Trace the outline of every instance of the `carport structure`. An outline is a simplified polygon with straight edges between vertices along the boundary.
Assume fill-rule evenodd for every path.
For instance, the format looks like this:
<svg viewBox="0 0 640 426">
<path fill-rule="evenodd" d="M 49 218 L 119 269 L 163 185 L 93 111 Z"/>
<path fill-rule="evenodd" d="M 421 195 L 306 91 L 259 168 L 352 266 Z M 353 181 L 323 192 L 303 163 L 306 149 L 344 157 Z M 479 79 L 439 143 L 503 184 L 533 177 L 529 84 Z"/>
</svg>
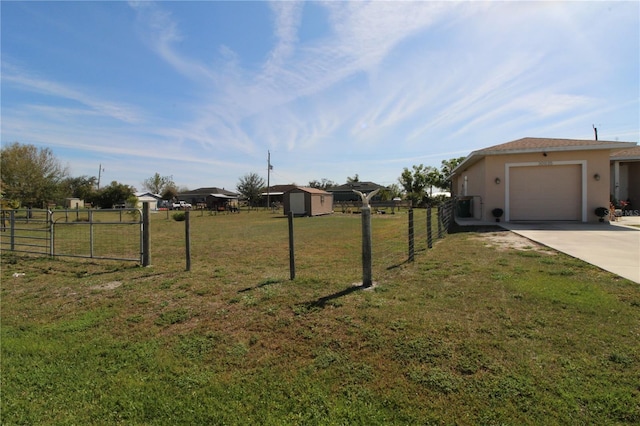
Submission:
<svg viewBox="0 0 640 426">
<path fill-rule="evenodd" d="M 462 200 L 470 218 L 483 221 L 494 221 L 493 210 L 499 208 L 502 212 L 501 220 L 505 222 L 534 221 L 598 222 L 599 218 L 594 212 L 597 207 L 609 208 L 610 188 L 610 157 L 613 152 L 637 147 L 635 143 L 626 142 L 544 138 L 524 138 L 472 152 L 452 173 L 452 193 L 458 200 Z"/>
</svg>

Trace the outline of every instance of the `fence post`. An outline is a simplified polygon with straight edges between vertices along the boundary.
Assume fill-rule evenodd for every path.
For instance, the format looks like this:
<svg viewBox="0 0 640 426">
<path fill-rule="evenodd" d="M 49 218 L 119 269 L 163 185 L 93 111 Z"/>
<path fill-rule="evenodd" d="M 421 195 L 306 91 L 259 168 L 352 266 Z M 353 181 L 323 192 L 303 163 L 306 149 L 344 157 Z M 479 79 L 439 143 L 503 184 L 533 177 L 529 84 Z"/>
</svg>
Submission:
<svg viewBox="0 0 640 426">
<path fill-rule="evenodd" d="M 371 222 L 371 209 L 368 205 L 361 208 L 362 222 L 362 245 L 363 279 L 363 287 L 368 287 L 372 286 L 372 245 Z"/>
<path fill-rule="evenodd" d="M 150 212 L 149 202 L 143 202 L 142 221 L 142 266 L 149 266 L 150 264 Z"/>
<path fill-rule="evenodd" d="M 12 209 L 10 212 L 10 241 L 11 251 L 15 251 L 15 210 Z"/>
<path fill-rule="evenodd" d="M 185 244 L 186 248 L 185 252 L 186 258 L 186 271 L 190 271 L 191 267 L 191 263 L 190 242 L 190 212 L 187 208 L 185 211 Z"/>
<path fill-rule="evenodd" d="M 88 218 L 89 220 L 89 227 L 90 247 L 90 258 L 94 258 L 94 247 L 93 220 L 93 211 L 89 210 Z"/>
<path fill-rule="evenodd" d="M 427 241 L 428 247 L 429 249 L 433 247 L 432 223 L 432 211 L 431 206 L 427 206 Z"/>
<path fill-rule="evenodd" d="M 53 211 L 49 210 L 47 212 L 47 218 L 49 229 L 49 254 L 52 258 L 54 255 L 54 228 Z"/>
<path fill-rule="evenodd" d="M 437 209 L 437 213 L 438 237 L 439 239 L 443 238 L 442 219 L 442 207 L 440 204 Z"/>
<path fill-rule="evenodd" d="M 295 259 L 294 244 L 293 221 L 293 211 L 288 211 L 288 221 L 289 243 L 289 253 L 290 275 L 290 280 L 295 280 Z"/>
<path fill-rule="evenodd" d="M 414 259 L 414 212 L 411 208 L 408 212 L 408 241 L 409 245 L 408 252 L 408 261 L 413 263 Z"/>
</svg>

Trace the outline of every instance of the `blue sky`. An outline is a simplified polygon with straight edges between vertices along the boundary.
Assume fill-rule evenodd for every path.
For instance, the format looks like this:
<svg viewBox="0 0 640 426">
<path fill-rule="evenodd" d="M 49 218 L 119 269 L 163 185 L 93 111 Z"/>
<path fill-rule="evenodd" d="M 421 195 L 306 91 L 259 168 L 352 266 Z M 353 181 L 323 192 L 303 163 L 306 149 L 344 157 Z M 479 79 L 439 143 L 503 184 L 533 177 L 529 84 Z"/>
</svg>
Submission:
<svg viewBox="0 0 640 426">
<path fill-rule="evenodd" d="M 97 176 L 100 163 L 104 169 L 102 183 L 114 180 L 142 189 L 142 181 L 157 172 L 190 189 L 212 185 L 234 190 L 240 177 L 252 171 L 267 179 L 267 151 L 271 151 L 271 184 L 303 184 L 324 178 L 343 184 L 350 175 L 385 185 L 396 183 L 404 167 L 420 164 L 439 166 L 441 160 L 467 155 L 473 150 L 529 136 L 592 139 L 595 124 L 601 140 L 639 141 L 640 128 L 640 2 L 627 2 L 213 2 L 1 2 L 1 144 L 15 141 L 50 148 L 74 176 Z"/>
</svg>

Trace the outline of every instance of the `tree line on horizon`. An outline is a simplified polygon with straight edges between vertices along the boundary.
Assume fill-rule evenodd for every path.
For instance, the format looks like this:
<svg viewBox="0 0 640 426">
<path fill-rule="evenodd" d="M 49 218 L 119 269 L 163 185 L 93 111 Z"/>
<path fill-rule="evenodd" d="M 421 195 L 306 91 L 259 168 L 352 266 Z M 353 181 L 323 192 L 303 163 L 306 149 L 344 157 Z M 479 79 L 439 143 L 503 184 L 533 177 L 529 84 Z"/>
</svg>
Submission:
<svg viewBox="0 0 640 426">
<path fill-rule="evenodd" d="M 33 145 L 15 142 L 0 149 L 0 196 L 3 208 L 29 207 L 34 208 L 46 208 L 52 204 L 63 205 L 66 198 L 76 198 L 81 199 L 95 207 L 110 208 L 120 203 L 134 201 L 136 188 L 113 180 L 109 185 L 99 188 L 99 179 L 94 176 L 71 176 L 67 167 L 63 166 L 50 148 L 39 148 Z M 398 183 L 390 185 L 381 191 L 380 197 L 385 200 L 401 197 L 411 201 L 415 207 L 425 206 L 430 201 L 433 189 L 448 190 L 451 171 L 465 158 L 460 157 L 447 160 L 443 160 L 439 169 L 433 166 L 415 165 L 410 168 L 405 167 L 398 179 Z M 163 176 L 157 173 L 142 182 L 142 188 L 167 200 L 176 200 L 179 193 L 188 191 L 187 187 L 178 187 L 171 176 Z M 238 193 L 254 205 L 258 202 L 266 188 L 264 178 L 253 172 L 240 177 L 236 187 Z M 310 181 L 307 186 L 324 190 L 339 186 L 336 182 L 323 178 Z M 347 183 L 360 182 L 359 174 L 347 178 Z"/>
</svg>

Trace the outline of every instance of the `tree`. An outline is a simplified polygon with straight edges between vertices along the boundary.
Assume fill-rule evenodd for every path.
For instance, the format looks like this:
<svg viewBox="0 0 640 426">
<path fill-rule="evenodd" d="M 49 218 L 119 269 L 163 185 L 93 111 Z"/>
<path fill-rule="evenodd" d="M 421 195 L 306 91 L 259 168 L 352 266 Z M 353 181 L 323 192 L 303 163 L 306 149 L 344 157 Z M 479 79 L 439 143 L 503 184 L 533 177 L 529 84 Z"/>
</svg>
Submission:
<svg viewBox="0 0 640 426">
<path fill-rule="evenodd" d="M 91 199 L 91 202 L 96 206 L 107 209 L 112 208 L 116 205 L 123 204 L 134 195 L 136 189 L 128 185 L 119 183 L 116 181 L 112 181 L 110 185 L 102 188 L 95 193 L 95 198 Z"/>
<path fill-rule="evenodd" d="M 392 184 L 382 189 L 381 190 L 378 195 L 381 201 L 387 201 L 391 200 L 396 197 L 400 197 L 402 192 L 400 186 L 397 184 Z"/>
<path fill-rule="evenodd" d="M 177 197 L 179 193 L 176 187 L 174 186 L 169 186 L 171 187 L 166 187 L 162 192 L 160 197 L 164 200 L 172 200 L 177 199 Z"/>
<path fill-rule="evenodd" d="M 65 197 L 73 197 L 85 200 L 90 199 L 95 192 L 95 188 L 97 183 L 97 178 L 94 176 L 82 176 L 78 177 L 68 177 L 63 180 L 60 185 L 60 192 Z"/>
<path fill-rule="evenodd" d="M 324 190 L 337 186 L 338 185 L 334 182 L 328 179 L 322 177 L 321 181 L 314 180 L 309 182 L 309 187 Z"/>
<path fill-rule="evenodd" d="M 406 193 L 406 198 L 412 201 L 412 205 L 418 206 L 422 204 L 426 194 L 425 190 L 429 184 L 427 175 L 435 169 L 432 167 L 421 164 L 412 166 L 412 171 L 405 167 L 398 181 Z"/>
<path fill-rule="evenodd" d="M 359 176 L 357 173 L 353 176 L 355 177 L 347 177 L 347 183 L 353 183 L 360 182 L 359 177 Z"/>
<path fill-rule="evenodd" d="M 442 160 L 440 169 L 437 175 L 437 177 L 434 181 L 433 186 L 446 190 L 450 189 L 450 180 L 451 172 L 467 157 L 459 157 L 446 160 Z"/>
<path fill-rule="evenodd" d="M 236 187 L 237 191 L 242 195 L 248 200 L 250 206 L 254 206 L 260 200 L 261 196 L 262 190 L 265 186 L 265 180 L 257 174 L 253 172 L 246 174 L 240 178 L 238 183 Z"/>
<path fill-rule="evenodd" d="M 176 187 L 172 176 L 160 176 L 160 174 L 156 172 L 153 176 L 143 181 L 143 188 L 154 194 L 160 194 L 164 193 L 167 189 Z"/>
<path fill-rule="evenodd" d="M 60 183 L 68 174 L 67 168 L 62 166 L 49 148 L 38 148 L 33 145 L 15 142 L 0 150 L 0 177 L 4 198 L 11 201 L 17 201 L 28 207 L 45 207 L 47 202 L 57 198 Z"/>
</svg>

